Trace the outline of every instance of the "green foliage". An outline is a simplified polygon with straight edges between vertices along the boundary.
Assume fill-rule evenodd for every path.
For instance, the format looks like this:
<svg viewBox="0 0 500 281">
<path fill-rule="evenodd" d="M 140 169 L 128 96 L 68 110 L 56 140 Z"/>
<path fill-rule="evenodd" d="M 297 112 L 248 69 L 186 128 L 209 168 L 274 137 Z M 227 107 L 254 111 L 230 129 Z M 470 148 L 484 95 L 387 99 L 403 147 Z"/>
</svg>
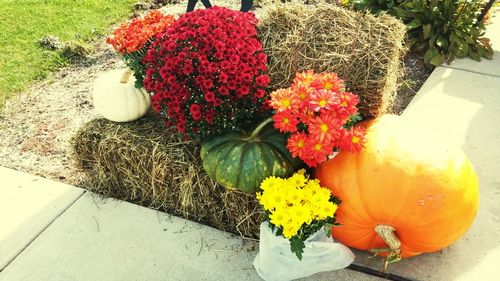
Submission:
<svg viewBox="0 0 500 281">
<path fill-rule="evenodd" d="M 363 120 L 361 115 L 358 113 L 355 114 L 350 116 L 348 121 L 347 121 L 343 127 L 347 129 L 350 129 L 355 126 L 355 125 Z"/>
<path fill-rule="evenodd" d="M 302 260 L 302 254 L 304 251 L 305 245 L 304 240 L 303 240 L 296 236 L 295 236 L 290 239 L 290 244 L 291 252 L 296 254 L 296 255 L 299 260 Z"/>
<path fill-rule="evenodd" d="M 374 14 L 379 14 L 384 11 L 389 11 L 393 9 L 404 2 L 406 0 L 352 0 L 352 5 L 355 9 L 360 10 L 365 10 L 369 11 Z"/>
<path fill-rule="evenodd" d="M 64 42 L 73 40 L 80 43 L 88 42 L 98 36 L 109 33 L 110 26 L 114 23 L 121 22 L 129 15 L 136 0 L 111 0 L 107 1 L 93 0 L 78 1 L 70 0 L 34 0 L 28 1 L 0 0 L 0 109 L 7 98 L 25 89 L 35 80 L 45 78 L 53 71 L 67 64 L 67 59 L 63 57 L 61 53 L 45 49 L 37 42 L 48 33 L 57 36 Z"/>
<path fill-rule="evenodd" d="M 312 235 L 318 231 L 319 231 L 322 227 L 329 238 L 331 235 L 331 228 L 334 226 L 340 225 L 335 221 L 335 217 L 328 217 L 324 220 L 318 221 L 314 221 L 308 225 L 303 225 L 296 235 L 289 239 L 291 252 L 295 254 L 299 260 L 302 260 L 302 253 L 304 252 L 305 244 L 304 242 Z"/>
<path fill-rule="evenodd" d="M 145 65 L 141 63 L 147 53 L 147 49 L 149 48 L 149 42 L 145 47 L 135 52 L 129 53 L 124 54 L 122 57 L 127 66 L 133 71 L 135 79 L 136 79 L 135 84 L 135 88 L 140 88 L 144 87 L 143 81 L 146 74 L 146 69 Z"/>
<path fill-rule="evenodd" d="M 368 10 L 376 14 L 384 11 L 401 19 L 407 26 L 408 30 L 407 35 L 410 48 L 423 55 L 424 62 L 430 66 L 437 66 L 445 62 L 450 63 L 455 57 L 462 58 L 467 56 L 480 62 L 481 57 L 491 59 L 493 54 L 489 39 L 483 37 L 485 29 L 484 22 L 476 24 L 476 20 L 484 5 L 484 1 L 450 0 L 439 1 L 435 0 L 395 0 L 391 1 L 375 0 L 358 0 L 353 2 L 353 8 L 361 10 Z"/>
</svg>

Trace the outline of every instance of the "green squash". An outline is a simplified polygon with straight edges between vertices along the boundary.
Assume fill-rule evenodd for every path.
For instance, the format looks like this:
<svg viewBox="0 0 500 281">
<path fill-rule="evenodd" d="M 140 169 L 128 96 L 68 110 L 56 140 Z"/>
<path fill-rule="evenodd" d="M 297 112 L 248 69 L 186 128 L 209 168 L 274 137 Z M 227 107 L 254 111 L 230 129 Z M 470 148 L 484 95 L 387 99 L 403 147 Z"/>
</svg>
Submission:
<svg viewBox="0 0 500 281">
<path fill-rule="evenodd" d="M 246 192 L 255 192 L 259 190 L 261 181 L 270 176 L 283 177 L 289 177 L 298 169 L 302 166 L 302 162 L 298 159 L 292 157 L 286 146 L 287 141 L 285 136 L 277 131 L 272 125 L 269 119 L 258 126 L 251 135 L 234 134 L 234 133 L 221 136 L 213 137 L 204 142 L 201 148 L 201 157 L 203 161 L 203 166 L 209 177 L 228 189 L 235 190 L 235 189 Z"/>
</svg>

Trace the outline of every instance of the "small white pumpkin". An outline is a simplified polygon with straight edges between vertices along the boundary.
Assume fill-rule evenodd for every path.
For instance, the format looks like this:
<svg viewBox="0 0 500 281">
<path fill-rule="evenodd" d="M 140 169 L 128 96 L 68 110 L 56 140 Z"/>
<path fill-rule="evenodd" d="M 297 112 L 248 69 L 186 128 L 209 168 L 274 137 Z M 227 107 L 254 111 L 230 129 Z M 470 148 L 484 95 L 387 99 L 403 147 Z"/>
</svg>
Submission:
<svg viewBox="0 0 500 281">
<path fill-rule="evenodd" d="M 129 70 L 116 69 L 102 74 L 95 80 L 93 90 L 93 101 L 95 109 L 108 120 L 119 122 L 127 122 L 139 119 L 146 114 L 151 104 L 151 98 L 144 88 L 138 89 L 134 87 L 135 79 Z"/>
</svg>

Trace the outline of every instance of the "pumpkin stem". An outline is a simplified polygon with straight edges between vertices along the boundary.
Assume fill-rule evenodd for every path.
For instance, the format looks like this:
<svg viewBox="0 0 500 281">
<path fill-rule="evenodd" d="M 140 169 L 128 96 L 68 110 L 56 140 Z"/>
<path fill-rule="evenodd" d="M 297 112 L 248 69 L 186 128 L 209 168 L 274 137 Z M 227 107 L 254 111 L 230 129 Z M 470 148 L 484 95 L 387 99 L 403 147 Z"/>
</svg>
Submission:
<svg viewBox="0 0 500 281">
<path fill-rule="evenodd" d="M 121 77 L 120 83 L 124 83 L 124 84 L 128 82 L 130 77 L 132 73 L 133 72 L 129 69 L 127 69 L 123 74 L 122 79 Z"/>
<path fill-rule="evenodd" d="M 266 125 L 273 121 L 273 119 L 274 118 L 270 117 L 266 119 L 256 127 L 252 133 L 248 138 L 249 139 L 254 139 L 261 131 Z"/>
<path fill-rule="evenodd" d="M 379 236 L 390 248 L 385 251 L 389 253 L 388 254 L 384 262 L 384 272 L 387 272 L 387 268 L 389 264 L 401 260 L 401 242 L 397 237 L 394 232 L 396 229 L 389 225 L 378 225 L 375 227 L 375 231 Z M 381 249 L 372 249 L 372 252 L 378 253 Z"/>
</svg>

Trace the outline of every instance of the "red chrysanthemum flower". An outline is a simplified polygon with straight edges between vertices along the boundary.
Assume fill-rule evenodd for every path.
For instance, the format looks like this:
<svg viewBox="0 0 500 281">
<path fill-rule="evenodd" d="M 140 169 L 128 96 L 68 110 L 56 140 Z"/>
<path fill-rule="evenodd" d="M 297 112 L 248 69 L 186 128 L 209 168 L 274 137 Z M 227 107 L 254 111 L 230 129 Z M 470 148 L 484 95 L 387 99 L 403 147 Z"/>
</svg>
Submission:
<svg viewBox="0 0 500 281">
<path fill-rule="evenodd" d="M 200 106 L 197 104 L 193 104 L 190 106 L 190 110 L 191 114 L 197 114 L 201 112 Z"/>
<path fill-rule="evenodd" d="M 270 81 L 270 80 L 269 76 L 265 75 L 259 75 L 255 80 L 256 84 L 260 87 L 267 87 Z"/>
<path fill-rule="evenodd" d="M 214 102 L 215 100 L 215 96 L 214 92 L 207 91 L 204 96 L 205 101 L 208 102 Z"/>
<path fill-rule="evenodd" d="M 247 130 L 267 114 L 265 104 L 269 96 L 265 90 L 269 82 L 269 77 L 265 74 L 267 58 L 262 49 L 262 45 L 257 36 L 255 16 L 251 13 L 243 13 L 222 7 L 214 7 L 210 9 L 202 9 L 182 15 L 166 29 L 157 35 L 144 59 L 146 66 L 146 88 L 149 92 L 154 93 L 155 109 L 170 124 L 176 124 L 181 117 L 187 120 L 183 130 L 189 138 L 200 140 L 207 136 L 224 133 L 235 128 Z M 192 105 L 200 105 L 200 112 L 192 109 Z M 175 105 L 180 111 L 170 109 Z M 206 116 L 207 112 L 213 112 L 213 114 Z"/>
</svg>

